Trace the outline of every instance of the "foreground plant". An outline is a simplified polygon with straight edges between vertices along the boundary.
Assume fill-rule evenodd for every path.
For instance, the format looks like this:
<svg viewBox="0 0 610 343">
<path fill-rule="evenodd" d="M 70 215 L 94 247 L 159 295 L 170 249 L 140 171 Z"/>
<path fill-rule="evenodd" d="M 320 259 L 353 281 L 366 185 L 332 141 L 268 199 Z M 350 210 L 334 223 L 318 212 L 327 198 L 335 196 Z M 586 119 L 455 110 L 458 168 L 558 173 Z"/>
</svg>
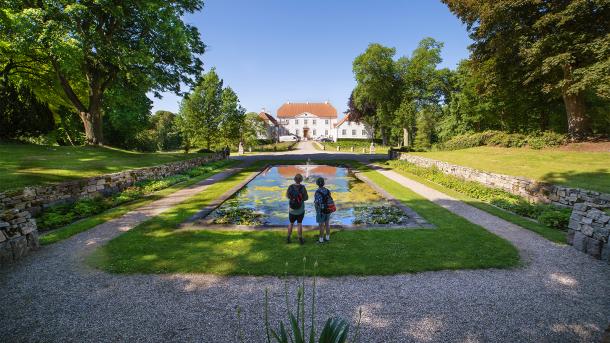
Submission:
<svg viewBox="0 0 610 343">
<path fill-rule="evenodd" d="M 307 333 L 305 326 L 306 317 L 305 306 L 306 285 L 305 280 L 306 259 L 304 256 L 303 261 L 303 274 L 297 292 L 297 308 L 294 312 L 290 309 L 288 293 L 288 284 L 287 271 L 284 275 L 284 290 L 288 323 L 280 322 L 277 330 L 272 329 L 269 323 L 269 311 L 268 288 L 265 291 L 264 319 L 266 342 L 289 343 L 335 343 L 358 342 L 360 325 L 362 314 L 362 309 L 359 310 L 359 317 L 353 337 L 351 341 L 348 340 L 350 331 L 350 324 L 345 320 L 339 317 L 331 317 L 327 319 L 321 331 L 319 336 L 316 341 L 315 318 L 316 288 L 316 278 L 317 262 L 314 263 L 314 272 L 312 284 L 312 289 L 310 321 L 310 327 Z M 241 309 L 238 307 L 238 329 L 237 334 L 240 342 L 244 342 L 243 333 L 241 329 Z"/>
</svg>

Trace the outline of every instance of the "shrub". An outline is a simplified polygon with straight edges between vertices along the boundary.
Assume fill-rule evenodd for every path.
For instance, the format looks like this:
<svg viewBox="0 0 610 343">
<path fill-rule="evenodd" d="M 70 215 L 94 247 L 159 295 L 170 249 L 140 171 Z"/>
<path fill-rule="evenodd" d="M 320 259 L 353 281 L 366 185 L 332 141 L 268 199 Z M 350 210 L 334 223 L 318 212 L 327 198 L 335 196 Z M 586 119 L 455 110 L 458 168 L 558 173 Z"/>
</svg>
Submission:
<svg viewBox="0 0 610 343">
<path fill-rule="evenodd" d="M 188 180 L 190 178 L 212 172 L 215 169 L 227 163 L 222 161 L 191 169 L 184 174 L 177 174 L 158 180 L 150 180 L 138 182 L 133 186 L 127 188 L 121 192 L 105 198 L 89 198 L 79 200 L 69 205 L 58 205 L 47 209 L 37 220 L 39 228 L 44 231 L 61 227 L 71 223 L 76 220 L 94 215 L 102 212 L 106 210 L 137 199 L 147 194 L 169 187 L 174 184 Z"/>
<path fill-rule="evenodd" d="M 541 223 L 545 225 L 557 229 L 566 231 L 571 214 L 571 210 L 568 208 L 561 208 L 553 206 L 549 206 L 549 207 L 543 210 L 541 214 L 538 215 L 537 220 Z"/>
<path fill-rule="evenodd" d="M 533 149 L 540 149 L 546 147 L 554 147 L 559 146 L 564 144 L 567 140 L 566 136 L 552 131 L 545 131 L 538 134 L 533 134 L 529 135 L 527 139 L 529 147 Z"/>
<path fill-rule="evenodd" d="M 523 147 L 527 145 L 534 149 L 539 149 L 545 147 L 552 147 L 561 145 L 565 143 L 566 139 L 565 135 L 560 134 L 550 131 L 546 131 L 541 133 L 531 134 L 527 136 L 519 133 L 508 133 L 500 131 L 489 130 L 487 131 L 472 133 L 455 136 L 443 143 L 438 145 L 441 150 L 455 150 L 487 145 L 491 146 L 510 147 Z"/>
</svg>

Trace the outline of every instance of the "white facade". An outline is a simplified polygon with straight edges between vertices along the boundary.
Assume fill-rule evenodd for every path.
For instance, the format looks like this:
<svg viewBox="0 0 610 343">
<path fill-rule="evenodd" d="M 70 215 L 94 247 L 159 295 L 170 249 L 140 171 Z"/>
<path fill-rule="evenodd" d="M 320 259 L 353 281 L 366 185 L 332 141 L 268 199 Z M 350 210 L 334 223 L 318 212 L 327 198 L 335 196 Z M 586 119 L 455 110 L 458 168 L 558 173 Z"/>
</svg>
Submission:
<svg viewBox="0 0 610 343">
<path fill-rule="evenodd" d="M 372 139 L 372 131 L 370 127 L 366 124 L 362 122 L 358 123 L 347 120 L 341 120 L 334 129 L 334 140 L 337 141 L 337 139 Z"/>
<path fill-rule="evenodd" d="M 282 128 L 280 135 L 293 134 L 303 139 L 313 139 L 323 137 L 334 139 L 335 133 L 334 127 L 337 121 L 337 118 L 325 117 L 320 117 L 314 114 L 307 112 L 303 112 L 291 118 L 280 118 L 279 123 Z"/>
</svg>

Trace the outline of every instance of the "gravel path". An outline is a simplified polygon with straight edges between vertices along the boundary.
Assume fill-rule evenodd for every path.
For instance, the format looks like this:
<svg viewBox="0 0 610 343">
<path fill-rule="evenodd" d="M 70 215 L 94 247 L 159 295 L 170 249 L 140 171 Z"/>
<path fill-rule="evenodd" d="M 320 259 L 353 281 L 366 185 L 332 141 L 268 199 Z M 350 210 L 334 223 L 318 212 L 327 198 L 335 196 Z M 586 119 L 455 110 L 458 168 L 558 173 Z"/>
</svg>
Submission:
<svg viewBox="0 0 610 343">
<path fill-rule="evenodd" d="M 610 267 L 567 246 L 556 245 L 528 231 L 478 210 L 392 172 L 381 172 L 456 213 L 462 215 L 515 244 L 526 262 L 524 267 L 510 270 L 445 271 L 380 277 L 345 277 L 320 279 L 318 289 L 318 322 L 322 322 L 329 314 L 356 320 L 359 307 L 363 309 L 362 328 L 363 342 L 598 342 L 610 318 Z M 32 254 L 11 268 L 0 270 L 0 341 L 59 341 L 63 342 L 124 341 L 235 342 L 237 304 L 243 309 L 242 320 L 246 342 L 263 342 L 264 338 L 262 310 L 264 288 L 270 288 L 271 322 L 283 317 L 283 281 L 274 277 L 222 277 L 206 275 L 112 275 L 87 267 L 82 260 L 92 250 L 132 226 L 134 222 L 123 225 L 102 225 Z M 298 280 L 290 279 L 292 291 Z"/>
</svg>

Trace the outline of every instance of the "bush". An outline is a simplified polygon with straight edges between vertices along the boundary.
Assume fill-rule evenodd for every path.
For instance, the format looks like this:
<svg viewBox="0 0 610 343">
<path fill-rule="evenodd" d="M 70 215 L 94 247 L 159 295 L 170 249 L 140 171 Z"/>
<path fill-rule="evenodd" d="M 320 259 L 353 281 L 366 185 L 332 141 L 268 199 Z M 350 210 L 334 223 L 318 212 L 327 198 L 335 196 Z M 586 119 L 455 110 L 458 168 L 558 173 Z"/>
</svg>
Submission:
<svg viewBox="0 0 610 343">
<path fill-rule="evenodd" d="M 540 149 L 546 147 L 554 147 L 562 145 L 566 143 L 567 139 L 565 135 L 561 134 L 551 131 L 545 131 L 541 133 L 529 135 L 527 139 L 529 147 L 533 149 Z"/>
<path fill-rule="evenodd" d="M 566 231 L 569 221 L 571 214 L 571 210 L 568 208 L 562 208 L 551 206 L 547 207 L 549 208 L 544 209 L 540 215 L 538 215 L 537 220 L 541 223 L 547 226 L 557 229 Z"/>
<path fill-rule="evenodd" d="M 564 230 L 567 226 L 571 212 L 570 210 L 551 205 L 530 203 L 521 197 L 500 189 L 487 187 L 477 182 L 464 180 L 454 176 L 445 174 L 441 171 L 434 167 L 429 168 L 425 168 L 403 161 L 389 161 L 388 163 L 393 169 L 402 170 L 421 177 L 466 195 L 470 197 L 490 204 L 525 217 L 534 219 L 547 226 L 558 229 Z"/>
<path fill-rule="evenodd" d="M 487 145 L 489 146 L 512 147 L 521 147 L 528 146 L 534 149 L 540 149 L 546 147 L 553 147 L 561 145 L 566 142 L 566 136 L 550 131 L 546 131 L 541 133 L 531 134 L 527 136 L 519 133 L 508 133 L 500 131 L 490 130 L 486 131 L 455 136 L 438 146 L 443 150 L 455 150 Z"/>
<path fill-rule="evenodd" d="M 197 153 L 214 153 L 214 151 L 206 148 L 202 148 L 198 150 L 197 149 Z"/>
<path fill-rule="evenodd" d="M 43 231 L 58 228 L 71 223 L 79 219 L 91 216 L 125 203 L 133 201 L 153 192 L 169 187 L 177 183 L 182 182 L 194 177 L 209 173 L 227 162 L 221 161 L 198 167 L 189 170 L 183 174 L 178 174 L 157 180 L 149 180 L 138 182 L 133 186 L 127 188 L 121 192 L 105 198 L 90 198 L 82 199 L 68 205 L 57 205 L 45 210 L 45 211 L 37 220 L 39 228 Z"/>
</svg>

